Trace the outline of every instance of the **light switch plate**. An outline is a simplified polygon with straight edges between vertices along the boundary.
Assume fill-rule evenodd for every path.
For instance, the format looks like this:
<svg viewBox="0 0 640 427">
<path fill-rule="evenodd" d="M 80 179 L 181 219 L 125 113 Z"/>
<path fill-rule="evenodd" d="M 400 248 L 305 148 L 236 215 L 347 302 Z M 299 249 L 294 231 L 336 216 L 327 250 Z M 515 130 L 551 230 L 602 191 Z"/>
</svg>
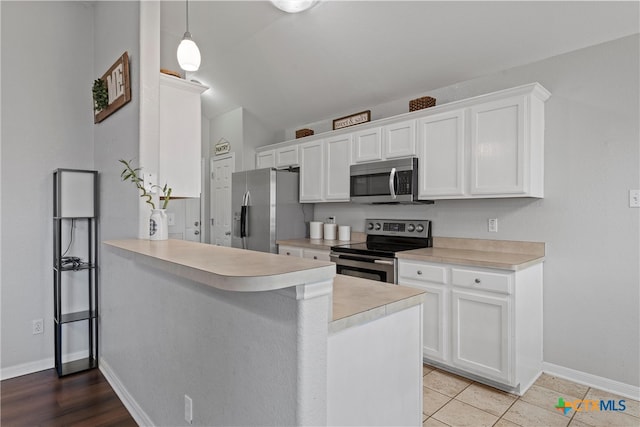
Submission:
<svg viewBox="0 0 640 427">
<path fill-rule="evenodd" d="M 629 190 L 629 207 L 640 207 L 640 190 Z"/>
</svg>

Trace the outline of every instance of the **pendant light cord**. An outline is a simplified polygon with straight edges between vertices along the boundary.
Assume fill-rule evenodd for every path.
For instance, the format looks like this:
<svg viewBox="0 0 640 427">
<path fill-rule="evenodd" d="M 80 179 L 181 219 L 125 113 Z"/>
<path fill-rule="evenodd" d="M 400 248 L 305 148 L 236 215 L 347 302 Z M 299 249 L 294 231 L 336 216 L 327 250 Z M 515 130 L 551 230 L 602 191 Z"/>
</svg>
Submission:
<svg viewBox="0 0 640 427">
<path fill-rule="evenodd" d="M 188 0 L 186 0 L 186 32 L 190 34 L 189 31 L 189 13 L 188 4 Z"/>
</svg>

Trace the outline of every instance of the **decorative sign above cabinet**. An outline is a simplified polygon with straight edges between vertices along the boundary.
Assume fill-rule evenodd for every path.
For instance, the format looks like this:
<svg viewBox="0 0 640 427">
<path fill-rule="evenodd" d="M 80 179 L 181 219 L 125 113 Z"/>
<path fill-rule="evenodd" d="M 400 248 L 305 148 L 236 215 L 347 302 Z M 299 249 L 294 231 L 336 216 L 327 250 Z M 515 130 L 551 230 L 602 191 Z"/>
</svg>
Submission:
<svg viewBox="0 0 640 427">
<path fill-rule="evenodd" d="M 359 113 L 333 120 L 333 130 L 341 129 L 363 123 L 369 122 L 371 119 L 371 111 L 367 110 Z"/>
<path fill-rule="evenodd" d="M 94 123 L 99 123 L 130 101 L 131 97 L 129 66 L 128 54 L 126 51 L 110 68 L 101 78 L 94 81 L 93 89 L 94 111 Z"/>
<path fill-rule="evenodd" d="M 228 153 L 230 152 L 230 143 L 222 137 L 215 146 L 215 154 L 216 156 Z"/>
</svg>

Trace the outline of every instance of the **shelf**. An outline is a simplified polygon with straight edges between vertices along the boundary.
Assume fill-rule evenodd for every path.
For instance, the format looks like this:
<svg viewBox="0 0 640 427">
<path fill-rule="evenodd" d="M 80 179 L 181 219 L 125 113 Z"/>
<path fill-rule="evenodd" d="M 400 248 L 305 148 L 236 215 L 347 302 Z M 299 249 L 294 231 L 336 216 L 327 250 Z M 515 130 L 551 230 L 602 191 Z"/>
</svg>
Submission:
<svg viewBox="0 0 640 427">
<path fill-rule="evenodd" d="M 96 312 L 94 311 L 85 310 L 85 311 L 74 312 L 63 314 L 58 322 L 60 324 L 70 323 L 80 321 L 89 320 L 97 318 Z"/>
<path fill-rule="evenodd" d="M 60 377 L 61 376 L 67 375 L 95 368 L 98 366 L 96 358 L 84 358 L 65 363 L 62 364 L 60 369 L 58 373 Z"/>
<path fill-rule="evenodd" d="M 57 268 L 59 267 L 54 266 L 54 270 L 57 271 L 77 271 L 95 269 L 97 265 L 91 264 L 87 264 L 89 265 L 85 265 L 78 267 L 63 267 Z"/>
</svg>

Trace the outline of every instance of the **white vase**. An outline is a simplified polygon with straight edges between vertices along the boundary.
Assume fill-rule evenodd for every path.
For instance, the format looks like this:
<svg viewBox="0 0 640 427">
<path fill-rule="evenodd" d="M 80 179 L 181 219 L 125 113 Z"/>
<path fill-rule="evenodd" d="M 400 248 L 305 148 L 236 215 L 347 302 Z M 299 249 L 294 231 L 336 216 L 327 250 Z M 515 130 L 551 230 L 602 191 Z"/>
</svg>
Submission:
<svg viewBox="0 0 640 427">
<path fill-rule="evenodd" d="M 168 240 L 168 222 L 167 218 L 166 209 L 152 209 L 152 213 L 150 217 L 149 226 L 149 236 L 150 240 Z"/>
</svg>

